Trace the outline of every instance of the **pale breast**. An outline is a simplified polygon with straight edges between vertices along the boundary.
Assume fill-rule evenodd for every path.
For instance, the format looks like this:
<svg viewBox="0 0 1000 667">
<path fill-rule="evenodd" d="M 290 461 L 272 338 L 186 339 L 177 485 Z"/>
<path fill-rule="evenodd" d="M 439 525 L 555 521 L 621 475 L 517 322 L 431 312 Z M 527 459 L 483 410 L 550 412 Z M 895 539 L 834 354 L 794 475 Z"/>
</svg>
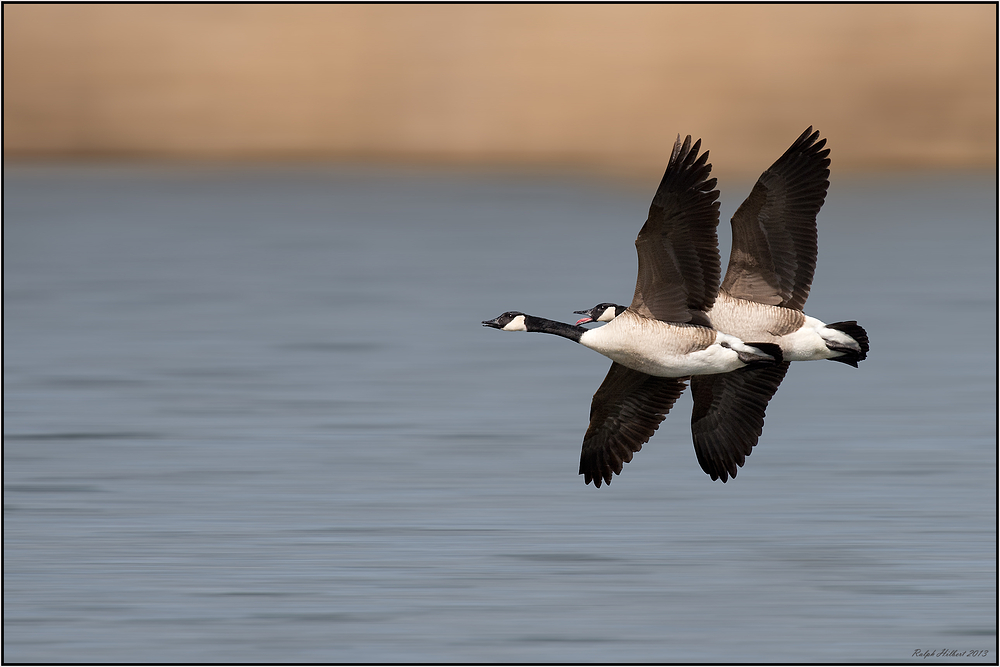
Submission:
<svg viewBox="0 0 1000 667">
<path fill-rule="evenodd" d="M 580 343 L 630 368 L 654 375 L 679 377 L 690 374 L 691 357 L 710 347 L 715 342 L 716 332 L 712 329 L 692 325 L 671 323 L 647 319 L 627 311 L 602 327 L 590 330 L 581 337 Z"/>
</svg>

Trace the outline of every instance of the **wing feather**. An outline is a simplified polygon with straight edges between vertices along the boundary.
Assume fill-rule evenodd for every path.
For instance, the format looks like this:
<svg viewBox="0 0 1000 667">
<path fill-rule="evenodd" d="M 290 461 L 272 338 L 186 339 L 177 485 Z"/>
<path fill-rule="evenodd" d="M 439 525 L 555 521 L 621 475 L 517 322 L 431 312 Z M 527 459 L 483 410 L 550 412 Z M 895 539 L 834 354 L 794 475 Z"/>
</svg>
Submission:
<svg viewBox="0 0 1000 667">
<path fill-rule="evenodd" d="M 674 146 L 668 165 L 651 204 L 648 217 L 637 237 L 638 272 L 636 288 L 631 308 L 644 316 L 665 321 L 709 325 L 704 311 L 710 309 L 717 295 L 721 268 L 718 250 L 717 228 L 719 221 L 719 192 L 715 189 L 716 179 L 709 177 L 711 172 L 707 151 L 699 156 L 701 141 L 692 143 L 689 135 L 682 144 L 679 137 Z"/>
<path fill-rule="evenodd" d="M 692 414 L 692 432 L 696 454 L 701 467 L 713 480 L 720 479 L 725 483 L 729 477 L 735 478 L 739 467 L 743 466 L 746 457 L 750 455 L 762 432 L 766 407 L 786 374 L 790 362 L 783 362 L 774 366 L 748 367 L 729 373 L 693 376 L 691 385 L 694 407 Z"/>
<path fill-rule="evenodd" d="M 684 389 L 686 378 L 668 378 L 652 376 L 626 367 L 614 361 L 602 384 L 593 397 L 589 426 L 584 439 L 581 456 L 580 471 L 588 485 L 592 480 L 597 488 L 603 483 L 611 484 L 613 474 L 620 474 L 624 464 L 630 462 L 634 454 L 649 440 Z"/>
<path fill-rule="evenodd" d="M 825 199 L 829 184 L 829 149 L 824 149 L 826 141 L 810 126 L 776 162 L 761 175 L 751 192 L 732 218 L 733 242 L 731 255 L 722 289 L 733 296 L 761 303 L 802 310 L 809 293 L 817 260 L 817 238 L 816 217 Z"/>
</svg>

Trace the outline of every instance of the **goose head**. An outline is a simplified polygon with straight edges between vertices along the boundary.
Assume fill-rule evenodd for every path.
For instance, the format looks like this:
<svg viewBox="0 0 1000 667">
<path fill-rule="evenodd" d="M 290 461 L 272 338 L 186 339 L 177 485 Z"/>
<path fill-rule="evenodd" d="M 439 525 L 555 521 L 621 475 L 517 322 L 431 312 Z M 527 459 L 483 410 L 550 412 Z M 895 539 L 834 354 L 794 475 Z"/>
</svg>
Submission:
<svg viewBox="0 0 1000 667">
<path fill-rule="evenodd" d="M 527 331 L 527 327 L 525 322 L 526 314 L 516 311 L 508 311 L 491 320 L 481 322 L 485 326 L 506 331 Z"/>
<path fill-rule="evenodd" d="M 591 322 L 609 322 L 627 309 L 627 307 L 612 303 L 603 302 L 588 310 L 574 311 L 575 314 L 586 315 L 575 323 L 578 325 Z"/>
</svg>

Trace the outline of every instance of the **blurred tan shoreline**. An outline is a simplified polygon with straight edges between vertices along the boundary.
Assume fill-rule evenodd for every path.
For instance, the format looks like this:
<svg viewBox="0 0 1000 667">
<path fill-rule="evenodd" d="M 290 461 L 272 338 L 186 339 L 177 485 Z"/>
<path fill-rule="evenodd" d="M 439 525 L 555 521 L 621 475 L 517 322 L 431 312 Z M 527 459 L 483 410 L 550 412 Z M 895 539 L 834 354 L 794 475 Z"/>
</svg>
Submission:
<svg viewBox="0 0 1000 667">
<path fill-rule="evenodd" d="M 4 159 L 20 162 L 53 159 L 99 159 L 346 162 L 556 168 L 631 174 L 661 168 L 677 132 L 703 137 L 720 172 L 759 173 L 809 124 L 829 137 L 838 170 L 979 169 L 996 167 L 996 5 L 8 5 L 4 5 Z"/>
</svg>

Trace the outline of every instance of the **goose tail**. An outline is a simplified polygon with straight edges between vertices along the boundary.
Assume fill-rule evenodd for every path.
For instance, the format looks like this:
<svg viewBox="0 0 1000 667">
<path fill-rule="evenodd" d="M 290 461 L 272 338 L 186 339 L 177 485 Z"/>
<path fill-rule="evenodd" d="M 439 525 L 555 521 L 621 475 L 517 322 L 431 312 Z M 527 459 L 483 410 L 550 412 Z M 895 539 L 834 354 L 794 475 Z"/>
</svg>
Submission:
<svg viewBox="0 0 1000 667">
<path fill-rule="evenodd" d="M 825 342 L 830 351 L 841 352 L 840 356 L 830 358 L 830 360 L 848 364 L 856 368 L 859 362 L 866 359 L 869 348 L 869 342 L 866 330 L 854 321 L 845 321 L 824 325 L 828 328 L 839 331 L 851 337 L 858 345 L 857 350 L 852 346 L 840 344 L 829 340 Z"/>
</svg>

